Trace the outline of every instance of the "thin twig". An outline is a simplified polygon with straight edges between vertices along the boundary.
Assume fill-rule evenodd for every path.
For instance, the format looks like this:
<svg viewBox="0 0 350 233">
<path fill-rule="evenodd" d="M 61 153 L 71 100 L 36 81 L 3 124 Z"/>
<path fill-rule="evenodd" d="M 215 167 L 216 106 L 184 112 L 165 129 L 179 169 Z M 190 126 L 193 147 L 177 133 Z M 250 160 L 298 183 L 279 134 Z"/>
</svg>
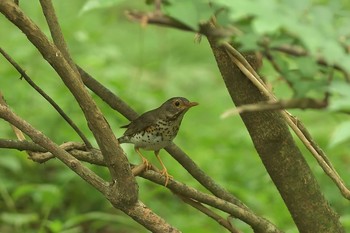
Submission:
<svg viewBox="0 0 350 233">
<path fill-rule="evenodd" d="M 37 144 L 49 151 L 80 176 L 94 187 L 101 192 L 105 194 L 107 192 L 106 189 L 107 184 L 104 180 L 99 177 L 89 169 L 82 165 L 80 161 L 76 159 L 63 149 L 58 146 L 42 133 L 36 129 L 28 123 L 19 117 L 6 106 L 0 104 L 0 118 L 1 118 L 18 128 L 27 135 Z"/>
<path fill-rule="evenodd" d="M 16 136 L 19 140 L 25 140 L 25 136 L 24 135 L 18 128 L 11 124 L 10 125 L 11 127 Z M 1 104 L 8 107 L 8 106 L 7 102 L 6 102 L 4 97 L 1 91 L 0 92 L 0 104 Z"/>
<path fill-rule="evenodd" d="M 309 56 L 308 52 L 302 48 L 300 47 L 286 45 L 283 45 L 279 46 L 273 46 L 269 49 L 280 52 L 294 56 L 298 57 L 303 56 Z M 323 66 L 332 67 L 337 70 L 341 72 L 344 76 L 346 81 L 349 82 L 350 82 L 350 73 L 349 73 L 344 69 L 340 66 L 336 64 L 332 65 L 329 64 L 325 59 L 321 57 L 322 58 L 316 58 L 317 63 Z"/>
<path fill-rule="evenodd" d="M 54 43 L 61 52 L 65 58 L 66 60 L 75 71 L 77 71 L 75 65 L 75 64 L 72 59 L 68 50 L 68 47 L 66 43 L 60 26 L 51 0 L 40 0 L 40 2 L 45 18 L 50 30 L 52 38 L 54 42 Z"/>
<path fill-rule="evenodd" d="M 265 50 L 264 53 L 265 57 L 269 60 L 274 69 L 280 74 L 280 76 L 294 92 L 296 92 L 294 88 L 294 86 L 292 82 L 286 78 L 285 77 L 281 68 L 274 58 L 268 46 L 265 46 Z"/>
<path fill-rule="evenodd" d="M 15 149 L 16 149 L 20 151 L 26 150 L 34 152 L 47 152 L 47 150 L 35 143 L 30 141 L 24 140 L 16 140 L 4 139 L 0 139 L 0 148 Z"/>
<path fill-rule="evenodd" d="M 320 109 L 328 107 L 328 103 L 325 99 L 321 100 L 314 99 L 310 98 L 301 98 L 303 99 L 298 99 L 284 100 L 274 101 L 270 102 L 270 101 L 253 104 L 250 104 L 239 106 L 235 108 L 230 109 L 224 112 L 221 116 L 221 118 L 227 118 L 227 117 L 239 114 L 246 112 L 265 111 L 272 110 L 276 110 L 291 109 L 295 108 L 300 109 Z"/>
<path fill-rule="evenodd" d="M 162 14 L 147 13 L 143 12 L 135 11 L 127 11 L 126 14 L 128 18 L 134 21 L 138 21 L 140 22 L 146 18 L 148 24 L 153 24 L 166 27 L 174 28 L 187 31 L 198 33 L 208 36 L 215 36 L 219 38 L 226 38 L 233 35 L 237 34 L 236 31 L 229 28 L 217 28 L 209 30 L 209 31 L 200 26 L 198 31 L 196 31 L 186 25 L 167 16 Z M 307 51 L 300 47 L 285 45 L 275 46 L 270 47 L 270 49 L 294 56 L 307 56 L 309 55 Z M 350 82 L 350 74 L 343 68 L 337 64 L 333 65 L 328 64 L 324 58 L 316 58 L 318 64 L 325 66 L 332 67 L 342 72 L 347 82 Z M 264 40 L 257 45 L 264 47 L 266 47 L 267 40 Z"/>
<path fill-rule="evenodd" d="M 0 52 L 5 58 L 19 73 L 33 89 L 37 91 L 43 98 L 49 102 L 49 103 L 60 115 L 73 129 L 79 136 L 88 148 L 92 148 L 92 146 L 88 139 L 78 127 L 70 118 L 59 106 L 56 102 L 37 85 L 36 84 L 26 73 L 17 62 L 16 62 L 1 48 L 0 47 Z"/>
<path fill-rule="evenodd" d="M 229 231 L 233 233 L 240 233 L 242 232 L 235 228 L 234 228 L 228 220 L 223 218 L 219 215 L 214 212 L 199 202 L 197 201 L 195 201 L 189 198 L 179 194 L 177 194 L 184 202 L 190 205 L 201 212 L 205 214 L 216 221 L 217 222 L 224 227 Z"/>
</svg>

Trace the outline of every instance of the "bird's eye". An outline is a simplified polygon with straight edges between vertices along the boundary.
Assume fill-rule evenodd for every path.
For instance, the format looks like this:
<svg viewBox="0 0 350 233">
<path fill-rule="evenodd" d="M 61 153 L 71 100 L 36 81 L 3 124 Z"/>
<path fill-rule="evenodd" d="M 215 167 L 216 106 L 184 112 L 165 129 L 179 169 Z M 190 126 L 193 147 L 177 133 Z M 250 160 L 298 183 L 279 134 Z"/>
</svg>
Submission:
<svg viewBox="0 0 350 233">
<path fill-rule="evenodd" d="M 180 104 L 180 102 L 179 101 L 175 101 L 174 104 L 174 105 L 178 107 Z"/>
</svg>

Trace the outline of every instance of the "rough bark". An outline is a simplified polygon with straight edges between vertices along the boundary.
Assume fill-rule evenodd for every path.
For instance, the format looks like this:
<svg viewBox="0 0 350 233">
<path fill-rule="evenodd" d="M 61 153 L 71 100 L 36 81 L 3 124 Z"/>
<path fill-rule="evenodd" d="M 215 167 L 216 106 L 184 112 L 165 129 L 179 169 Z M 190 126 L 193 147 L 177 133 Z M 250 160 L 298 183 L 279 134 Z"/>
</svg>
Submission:
<svg viewBox="0 0 350 233">
<path fill-rule="evenodd" d="M 265 111 L 263 112 L 249 112 L 240 114 L 242 119 L 249 132 L 255 147 L 266 169 L 288 208 L 300 232 L 313 233 L 345 232 L 339 221 L 339 215 L 333 211 L 324 197 L 321 192 L 318 184 L 302 154 L 296 145 L 289 131 L 288 127 L 279 111 Z M 236 106 L 255 103 L 268 100 L 259 91 L 244 75 L 234 64 L 224 48 L 218 45 L 215 38 L 209 36 L 208 39 L 225 83 L 232 100 Z M 256 56 L 250 56 L 249 62 L 253 65 L 258 62 Z"/>
</svg>

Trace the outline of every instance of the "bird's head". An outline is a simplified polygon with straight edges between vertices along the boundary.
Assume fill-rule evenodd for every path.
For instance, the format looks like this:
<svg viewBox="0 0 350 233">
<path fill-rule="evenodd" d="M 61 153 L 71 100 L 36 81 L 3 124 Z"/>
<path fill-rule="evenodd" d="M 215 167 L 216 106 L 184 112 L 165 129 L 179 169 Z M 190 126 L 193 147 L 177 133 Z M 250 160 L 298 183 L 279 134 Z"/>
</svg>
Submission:
<svg viewBox="0 0 350 233">
<path fill-rule="evenodd" d="M 183 97 L 173 97 L 165 102 L 160 108 L 164 110 L 166 118 L 171 119 L 175 119 L 180 116 L 183 116 L 186 111 L 190 108 L 195 106 L 199 104 L 196 102 L 191 102 L 187 99 Z"/>
</svg>

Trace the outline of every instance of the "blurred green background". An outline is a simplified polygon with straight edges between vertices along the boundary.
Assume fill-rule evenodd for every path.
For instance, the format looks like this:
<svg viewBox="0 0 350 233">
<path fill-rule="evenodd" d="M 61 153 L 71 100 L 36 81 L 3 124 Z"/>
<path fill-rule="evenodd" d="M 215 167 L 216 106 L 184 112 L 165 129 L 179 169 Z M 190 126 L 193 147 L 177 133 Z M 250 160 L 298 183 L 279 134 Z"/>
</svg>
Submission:
<svg viewBox="0 0 350 233">
<path fill-rule="evenodd" d="M 89 11 L 83 10 L 86 2 L 82 0 L 62 0 L 54 2 L 62 29 L 74 60 L 97 79 L 140 113 L 156 107 L 170 97 L 183 96 L 201 104 L 187 113 L 175 142 L 211 177 L 239 198 L 258 214 L 265 217 L 287 232 L 297 231 L 282 200 L 260 161 L 248 134 L 239 116 L 221 119 L 219 115 L 233 106 L 205 38 L 199 43 L 194 43 L 194 34 L 150 25 L 143 27 L 126 19 L 124 11 L 128 9 L 152 9 L 139 2 L 123 1 L 119 4 Z M 62 232 L 69 233 L 92 232 L 148 232 L 114 208 L 95 190 L 57 160 L 52 160 L 40 165 L 30 161 L 25 153 L 13 150 L 0 149 L 0 232 Z M 20 31 L 1 16 L 0 21 L 0 46 L 12 56 L 26 71 L 29 76 L 56 101 L 84 132 L 93 140 L 80 109 L 57 75 Z M 4 58 L 0 56 L 0 88 L 9 105 L 17 114 L 58 143 L 80 140 L 62 119 L 19 75 Z M 218 224 L 185 204 L 165 188 L 137 177 L 140 188 L 140 199 L 161 216 L 184 232 L 226 232 Z M 349 145 L 344 143 L 333 147 L 328 147 L 334 128 L 348 118 L 342 115 L 323 111 L 307 111 L 293 110 L 293 114 L 303 121 L 316 140 L 329 156 L 346 183 L 350 184 L 350 166 Z M 302 145 L 298 142 L 319 182 L 322 190 L 332 206 L 341 216 L 341 220 L 346 229 L 350 229 L 350 213 L 349 202 L 342 197 L 337 189 Z M 165 151 L 161 151 L 161 157 L 175 179 L 202 190 L 201 186 Z M 126 119 L 95 97 L 97 102 L 117 136 L 122 135 L 123 130 L 118 127 L 127 123 Z M 21 1 L 21 8 L 49 35 L 39 3 L 31 1 Z M 0 119 L 0 138 L 16 138 L 8 124 Z M 276 83 L 275 92 L 280 98 L 291 98 L 291 94 L 283 83 Z M 140 162 L 131 145 L 123 145 L 131 162 L 136 163 Z M 100 175 L 108 179 L 107 169 L 85 164 Z M 248 226 L 236 220 L 232 222 L 245 232 L 251 232 Z M 151 152 L 145 152 L 154 164 L 159 165 Z M 268 65 L 264 70 L 265 75 L 273 74 Z"/>
</svg>

